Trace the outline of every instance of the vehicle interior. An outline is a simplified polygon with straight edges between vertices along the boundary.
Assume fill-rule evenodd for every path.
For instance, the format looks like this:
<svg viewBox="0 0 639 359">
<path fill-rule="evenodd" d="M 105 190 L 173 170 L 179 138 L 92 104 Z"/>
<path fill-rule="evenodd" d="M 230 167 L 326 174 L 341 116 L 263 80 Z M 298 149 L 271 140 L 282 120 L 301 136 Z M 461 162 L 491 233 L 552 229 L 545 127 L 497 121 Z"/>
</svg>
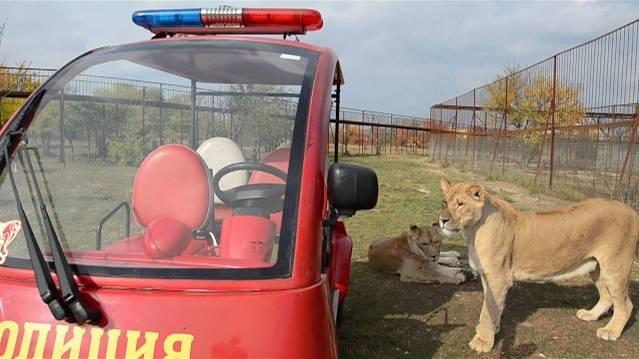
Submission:
<svg viewBox="0 0 639 359">
<path fill-rule="evenodd" d="M 300 96 L 308 96 L 310 83 L 303 82 L 314 69 L 302 54 L 284 52 L 280 49 L 230 46 L 203 47 L 199 46 L 115 51 L 90 56 L 53 79 L 20 146 L 10 160 L 19 193 L 36 236 L 47 258 L 46 230 L 34 190 L 43 192 L 42 200 L 50 210 L 53 224 L 70 263 L 78 265 L 143 268 L 267 268 L 277 263 L 282 233 L 286 196 L 290 173 L 291 147 L 295 142 L 297 124 L 306 110 L 299 102 Z M 0 216 L 7 219 L 18 218 L 8 180 L 0 184 Z M 28 258 L 25 242 L 18 239 L 9 258 Z M 294 168 L 299 177 L 302 168 Z"/>
</svg>

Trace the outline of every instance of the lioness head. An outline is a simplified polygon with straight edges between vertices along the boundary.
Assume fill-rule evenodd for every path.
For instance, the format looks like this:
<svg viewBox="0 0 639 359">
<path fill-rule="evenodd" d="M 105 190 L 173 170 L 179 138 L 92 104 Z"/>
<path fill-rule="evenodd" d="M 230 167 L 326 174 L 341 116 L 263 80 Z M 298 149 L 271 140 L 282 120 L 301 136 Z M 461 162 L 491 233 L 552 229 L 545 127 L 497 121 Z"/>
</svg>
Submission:
<svg viewBox="0 0 639 359">
<path fill-rule="evenodd" d="M 435 225 L 432 227 L 420 227 L 414 224 L 410 226 L 408 233 L 408 243 L 414 253 L 423 255 L 424 258 L 430 260 L 436 260 L 438 259 L 442 242 L 442 235 Z"/>
<path fill-rule="evenodd" d="M 486 196 L 486 192 L 483 186 L 476 184 L 471 184 L 463 183 L 452 185 L 449 181 L 442 179 L 440 183 L 444 195 L 444 199 L 442 205 L 442 210 L 439 217 L 439 224 L 444 234 L 450 235 L 460 231 L 467 227 L 476 224 L 481 218 Z"/>
</svg>

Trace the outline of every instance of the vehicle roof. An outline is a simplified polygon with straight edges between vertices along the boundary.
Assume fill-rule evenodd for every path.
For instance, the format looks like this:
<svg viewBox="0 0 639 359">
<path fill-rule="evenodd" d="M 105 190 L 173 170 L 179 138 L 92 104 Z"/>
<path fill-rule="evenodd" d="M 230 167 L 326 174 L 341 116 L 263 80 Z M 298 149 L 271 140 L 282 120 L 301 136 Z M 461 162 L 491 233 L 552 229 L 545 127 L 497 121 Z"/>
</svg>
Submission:
<svg viewBox="0 0 639 359">
<path fill-rule="evenodd" d="M 335 56 L 334 52 L 329 48 L 315 45 L 299 41 L 287 40 L 264 36 L 258 37 L 254 36 L 236 35 L 192 35 L 178 34 L 171 37 L 150 39 L 136 42 L 116 45 L 114 46 L 124 46 L 142 43 L 169 42 L 190 41 L 225 41 L 248 42 L 294 47 L 312 51 L 322 54 L 330 54 L 330 56 Z M 341 67 L 338 60 L 333 77 L 333 85 L 339 84 L 342 85 L 345 83 Z"/>
</svg>

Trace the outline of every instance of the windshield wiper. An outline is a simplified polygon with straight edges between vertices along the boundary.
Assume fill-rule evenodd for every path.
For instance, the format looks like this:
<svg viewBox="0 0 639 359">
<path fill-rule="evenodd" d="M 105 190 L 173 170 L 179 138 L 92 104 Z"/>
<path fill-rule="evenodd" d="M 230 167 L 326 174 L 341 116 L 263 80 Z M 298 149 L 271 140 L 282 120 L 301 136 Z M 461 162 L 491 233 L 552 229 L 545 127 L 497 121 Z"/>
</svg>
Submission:
<svg viewBox="0 0 639 359">
<path fill-rule="evenodd" d="M 72 272 L 47 211 L 35 174 L 30 158 L 29 153 L 25 151 L 30 174 L 37 193 L 40 209 L 45 225 L 45 231 L 51 248 L 54 266 L 61 287 L 62 299 L 60 297 L 47 263 L 44 259 L 20 199 L 11 167 L 9 152 L 9 147 L 11 143 L 11 136 L 16 135 L 22 137 L 23 133 L 22 124 L 26 117 L 31 114 L 43 97 L 46 91 L 41 89 L 25 105 L 9 130 L 3 144 L 4 159 L 6 168 L 9 174 L 19 216 L 25 230 L 24 234 L 41 299 L 48 306 L 55 319 L 82 324 L 86 323 L 93 324 L 99 322 L 102 313 L 85 304 L 82 300 Z M 15 151 L 20 151 L 20 143 L 15 147 Z"/>
<path fill-rule="evenodd" d="M 60 285 L 61 292 L 64 302 L 70 310 L 76 321 L 80 324 L 89 323 L 87 324 L 97 323 L 101 318 L 101 313 L 84 303 L 80 295 L 78 287 L 73 277 L 73 273 L 64 253 L 63 248 L 59 240 L 47 210 L 35 173 L 27 148 L 25 146 L 17 150 L 22 150 L 25 156 L 31 178 L 32 178 L 45 228 L 46 234 L 51 247 L 54 266 Z"/>
<path fill-rule="evenodd" d="M 33 230 L 29 222 L 20 199 L 11 167 L 8 151 L 8 144 L 5 145 L 3 150 L 6 168 L 9 173 L 9 176 L 16 203 L 18 214 L 21 221 L 28 250 L 34 272 L 39 293 L 42 300 L 48 307 L 56 320 L 63 320 L 72 321 L 72 317 L 70 316 L 58 294 L 57 289 L 53 280 L 47 264 L 38 245 L 34 235 Z"/>
</svg>

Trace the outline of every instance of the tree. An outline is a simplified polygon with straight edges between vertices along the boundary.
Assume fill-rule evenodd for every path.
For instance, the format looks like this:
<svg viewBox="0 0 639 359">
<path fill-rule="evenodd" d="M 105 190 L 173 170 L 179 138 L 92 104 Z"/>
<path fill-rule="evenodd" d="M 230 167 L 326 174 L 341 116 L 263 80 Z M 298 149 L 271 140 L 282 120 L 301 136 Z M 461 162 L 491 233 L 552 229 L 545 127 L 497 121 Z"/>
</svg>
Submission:
<svg viewBox="0 0 639 359">
<path fill-rule="evenodd" d="M 521 140 L 518 145 L 521 155 L 522 166 L 527 166 L 530 161 L 539 155 L 539 146 L 544 134 L 543 129 L 550 125 L 552 113 L 553 87 L 552 74 L 537 73 L 529 71 L 519 71 L 516 67 L 510 66 L 503 77 L 486 86 L 488 96 L 484 104 L 487 111 L 487 118 L 488 124 L 499 129 L 503 126 L 503 117 L 507 110 L 508 118 L 507 128 L 514 128 L 520 130 L 531 130 L 538 129 L 538 131 L 523 131 L 516 135 Z M 554 95 L 555 104 L 554 111 L 554 122 L 556 127 L 574 125 L 584 118 L 585 110 L 581 98 L 581 88 L 577 85 L 559 82 L 555 84 Z"/>
<path fill-rule="evenodd" d="M 15 68 L 6 68 L 6 61 L 0 58 L 0 125 L 3 125 L 20 106 L 24 101 L 21 99 L 7 97 L 8 94 L 15 91 L 28 92 L 34 90 L 40 83 L 27 73 L 27 69 L 28 65 L 26 61 L 19 62 Z M 6 20 L 0 26 L 0 48 L 6 25 Z"/>
<path fill-rule="evenodd" d="M 255 161 L 259 160 L 263 154 L 268 154 L 281 145 L 290 145 L 292 131 L 294 123 L 294 114 L 297 106 L 296 102 L 275 97 L 255 95 L 258 93 L 281 93 L 286 92 L 286 88 L 281 86 L 246 84 L 233 84 L 228 86 L 228 91 L 236 95 L 220 97 L 219 106 L 224 111 L 226 120 L 221 123 L 224 127 L 216 130 L 217 135 L 222 134 L 232 139 L 247 151 L 245 155 Z"/>
</svg>

